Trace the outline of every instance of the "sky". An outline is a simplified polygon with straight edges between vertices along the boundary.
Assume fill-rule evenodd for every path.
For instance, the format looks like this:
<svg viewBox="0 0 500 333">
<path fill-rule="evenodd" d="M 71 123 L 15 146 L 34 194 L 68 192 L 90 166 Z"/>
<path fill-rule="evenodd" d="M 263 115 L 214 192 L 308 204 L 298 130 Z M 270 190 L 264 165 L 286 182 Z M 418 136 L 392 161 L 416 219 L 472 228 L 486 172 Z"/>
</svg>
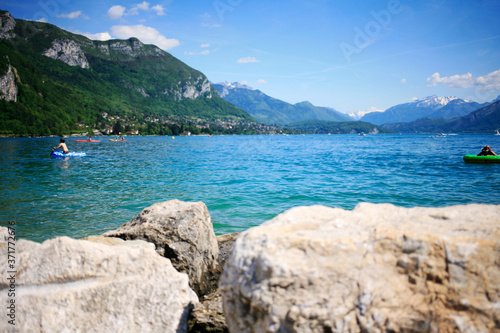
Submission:
<svg viewBox="0 0 500 333">
<path fill-rule="evenodd" d="M 330 107 L 345 113 L 386 109 L 392 106 L 432 95 L 457 97 L 482 103 L 494 100 L 500 95 L 500 0 L 349 0 L 183 0 L 120 1 L 108 0 L 0 0 L 0 9 L 9 11 L 15 18 L 47 22 L 74 33 L 78 33 L 97 40 L 139 38 L 143 43 L 156 45 L 207 76 L 210 81 L 216 83 L 224 81 L 244 83 L 270 96 L 291 103 L 308 101 L 318 106 Z"/>
</svg>

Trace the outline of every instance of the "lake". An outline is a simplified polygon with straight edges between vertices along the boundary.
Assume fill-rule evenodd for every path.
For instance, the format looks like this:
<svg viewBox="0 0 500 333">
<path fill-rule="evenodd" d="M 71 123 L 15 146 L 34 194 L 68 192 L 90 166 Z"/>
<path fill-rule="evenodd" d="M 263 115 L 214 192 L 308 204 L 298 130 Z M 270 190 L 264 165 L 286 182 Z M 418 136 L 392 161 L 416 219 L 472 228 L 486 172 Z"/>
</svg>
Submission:
<svg viewBox="0 0 500 333">
<path fill-rule="evenodd" d="M 99 137 L 99 143 L 75 142 L 75 138 L 67 138 L 66 143 L 71 151 L 87 153 L 85 157 L 55 158 L 49 157 L 52 147 L 59 144 L 59 138 L 26 138 L 0 139 L 1 167 L 0 225 L 5 226 L 14 220 L 18 237 L 38 241 L 64 235 L 76 238 L 99 234 L 118 227 L 134 218 L 142 209 L 155 203 L 173 199 L 188 201 L 203 201 L 208 207 L 216 234 L 222 234 L 240 231 L 256 226 L 293 207 L 318 204 L 351 210 L 360 202 L 387 203 L 407 207 L 419 206 L 434 207 L 473 203 L 500 204 L 500 164 L 467 164 L 461 158 L 466 154 L 477 154 L 486 143 L 500 154 L 500 136 L 489 134 L 465 134 L 436 137 L 429 135 L 380 135 L 287 135 L 158 137 L 127 137 L 127 142 L 111 142 L 108 137 Z"/>
</svg>

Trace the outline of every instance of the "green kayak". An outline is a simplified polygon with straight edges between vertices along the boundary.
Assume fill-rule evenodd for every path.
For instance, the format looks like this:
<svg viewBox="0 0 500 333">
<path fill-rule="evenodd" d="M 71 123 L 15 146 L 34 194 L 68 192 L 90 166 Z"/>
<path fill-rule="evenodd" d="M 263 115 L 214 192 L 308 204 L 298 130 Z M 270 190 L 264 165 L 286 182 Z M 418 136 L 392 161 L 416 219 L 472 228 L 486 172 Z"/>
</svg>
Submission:
<svg viewBox="0 0 500 333">
<path fill-rule="evenodd" d="M 463 158 L 464 162 L 477 163 L 500 163 L 500 156 L 485 156 L 469 155 L 465 155 Z"/>
</svg>

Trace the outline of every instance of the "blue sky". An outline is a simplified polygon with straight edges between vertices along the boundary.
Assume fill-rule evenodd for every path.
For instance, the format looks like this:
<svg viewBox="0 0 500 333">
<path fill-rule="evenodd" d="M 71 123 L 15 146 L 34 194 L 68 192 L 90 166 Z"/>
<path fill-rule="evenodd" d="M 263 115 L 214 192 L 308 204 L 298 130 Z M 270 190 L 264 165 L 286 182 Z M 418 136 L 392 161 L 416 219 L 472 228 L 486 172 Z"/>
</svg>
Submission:
<svg viewBox="0 0 500 333">
<path fill-rule="evenodd" d="M 361 110 L 384 110 L 394 105 L 435 94 L 439 96 L 452 96 L 482 102 L 494 100 L 500 93 L 500 0 L 427 0 L 348 1 L 326 0 L 205 0 L 132 1 L 88 0 L 38 0 L 8 1 L 0 0 L 0 9 L 8 10 L 15 18 L 44 21 L 75 33 L 83 34 L 93 39 L 128 38 L 133 36 L 148 44 L 155 44 L 204 74 L 213 82 L 229 81 L 245 83 L 273 97 L 292 103 L 308 100 L 316 105 L 331 107 L 346 113 Z"/>
</svg>

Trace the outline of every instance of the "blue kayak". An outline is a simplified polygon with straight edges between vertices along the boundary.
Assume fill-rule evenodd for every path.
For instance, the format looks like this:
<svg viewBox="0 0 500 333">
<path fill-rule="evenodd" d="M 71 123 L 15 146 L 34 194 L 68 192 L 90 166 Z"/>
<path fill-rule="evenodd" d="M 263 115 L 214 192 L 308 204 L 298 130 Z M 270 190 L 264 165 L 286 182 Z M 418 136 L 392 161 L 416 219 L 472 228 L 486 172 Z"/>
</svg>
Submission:
<svg viewBox="0 0 500 333">
<path fill-rule="evenodd" d="M 56 157 L 77 157 L 86 156 L 86 153 L 82 152 L 70 152 L 67 154 L 62 153 L 64 152 L 58 151 L 52 151 L 52 152 L 51 156 Z"/>
</svg>

